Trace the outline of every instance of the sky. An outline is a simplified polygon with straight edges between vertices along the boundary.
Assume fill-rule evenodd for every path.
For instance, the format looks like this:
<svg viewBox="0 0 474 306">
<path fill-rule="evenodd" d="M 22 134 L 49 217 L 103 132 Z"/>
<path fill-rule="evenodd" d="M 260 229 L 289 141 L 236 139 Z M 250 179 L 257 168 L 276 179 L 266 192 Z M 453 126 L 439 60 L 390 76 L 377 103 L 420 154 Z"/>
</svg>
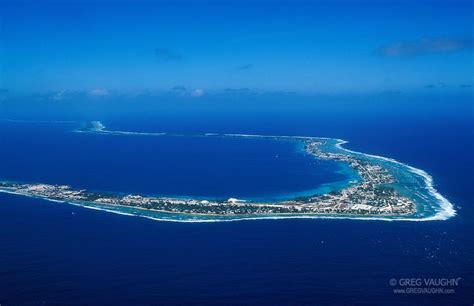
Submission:
<svg viewBox="0 0 474 306">
<path fill-rule="evenodd" d="M 51 99 L 62 99 L 67 93 L 84 92 L 97 98 L 115 93 L 137 94 L 141 93 L 168 92 L 195 97 L 226 91 L 321 93 L 366 93 L 382 91 L 425 91 L 442 90 L 471 91 L 474 84 L 473 57 L 473 1 L 198 1 L 14 1 L 2 0 L 0 4 L 0 91 L 15 94 L 49 94 Z"/>
</svg>

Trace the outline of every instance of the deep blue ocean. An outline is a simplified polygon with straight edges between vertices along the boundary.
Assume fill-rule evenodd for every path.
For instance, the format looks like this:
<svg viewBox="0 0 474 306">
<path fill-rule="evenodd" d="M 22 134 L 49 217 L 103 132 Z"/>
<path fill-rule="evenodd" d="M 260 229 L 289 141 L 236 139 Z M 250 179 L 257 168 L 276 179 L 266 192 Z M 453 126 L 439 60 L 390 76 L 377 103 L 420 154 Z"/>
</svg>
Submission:
<svg viewBox="0 0 474 306">
<path fill-rule="evenodd" d="M 296 149 L 291 143 L 262 140 L 197 139 L 191 138 L 85 135 L 70 132 L 81 122 L 99 120 L 112 130 L 187 133 L 239 133 L 336 137 L 348 140 L 350 149 L 394 158 L 426 171 L 433 176 L 437 189 L 455 205 L 458 215 L 446 221 L 418 222 L 397 222 L 342 220 L 272 220 L 208 223 L 183 223 L 161 222 L 0 193 L 0 305 L 156 305 L 161 304 L 376 305 L 471 305 L 474 300 L 474 209 L 473 205 L 474 135 L 472 97 L 379 97 L 348 103 L 337 100 L 317 106 L 307 101 L 294 102 L 292 97 L 284 97 L 265 107 L 249 103 L 236 105 L 233 98 L 224 106 L 214 107 L 214 101 L 197 105 L 184 101 L 157 106 L 145 103 L 134 108 L 121 101 L 112 113 L 105 105 L 51 105 L 34 107 L 26 111 L 17 105 L 0 108 L 4 119 L 24 120 L 24 122 L 0 121 L 0 179 L 69 184 L 82 188 L 101 190 L 174 195 L 256 197 L 305 191 L 325 182 L 342 180 L 343 176 L 334 172 L 335 164 L 317 162 Z M 461 278 L 453 294 L 395 294 L 389 280 L 406 278 Z M 73 123 L 31 122 L 35 121 L 69 120 Z"/>
</svg>

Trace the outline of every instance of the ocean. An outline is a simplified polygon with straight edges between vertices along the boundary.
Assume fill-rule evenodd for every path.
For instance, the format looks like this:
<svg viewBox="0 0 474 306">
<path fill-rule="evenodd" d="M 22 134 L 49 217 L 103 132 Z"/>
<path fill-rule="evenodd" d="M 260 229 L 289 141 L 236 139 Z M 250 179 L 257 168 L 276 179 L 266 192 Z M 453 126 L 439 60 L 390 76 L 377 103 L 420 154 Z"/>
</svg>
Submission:
<svg viewBox="0 0 474 306">
<path fill-rule="evenodd" d="M 264 108 L 212 107 L 181 104 L 163 107 L 162 111 L 124 114 L 101 111 L 79 113 L 31 111 L 27 116 L 8 109 L 4 113 L 7 120 L 0 123 L 0 175 L 1 179 L 73 184 L 80 188 L 165 195 L 260 197 L 299 194 L 325 183 L 344 179 L 334 164 L 317 162 L 290 143 L 212 139 L 129 137 L 73 134 L 69 132 L 80 122 L 99 120 L 112 130 L 193 133 L 237 133 L 334 137 L 349 141 L 346 147 L 359 151 L 393 158 L 426 171 L 433 176 L 437 189 L 455 205 L 457 215 L 447 220 L 423 222 L 340 220 L 270 220 L 204 223 L 161 222 L 143 218 L 120 215 L 63 204 L 0 193 L 0 301 L 1 305 L 174 304 L 194 304 L 387 305 L 454 305 L 471 304 L 474 299 L 474 231 L 472 199 L 474 164 L 472 105 L 466 99 L 460 102 L 452 97 L 426 102 L 426 97 L 416 97 L 394 105 L 394 100 L 407 100 L 405 96 L 373 105 L 371 101 L 349 106 L 341 102 L 319 106 L 279 102 L 269 111 Z M 460 279 L 452 293 L 395 293 L 402 279 Z M 58 123 L 53 120 L 73 120 L 73 123 Z"/>
</svg>

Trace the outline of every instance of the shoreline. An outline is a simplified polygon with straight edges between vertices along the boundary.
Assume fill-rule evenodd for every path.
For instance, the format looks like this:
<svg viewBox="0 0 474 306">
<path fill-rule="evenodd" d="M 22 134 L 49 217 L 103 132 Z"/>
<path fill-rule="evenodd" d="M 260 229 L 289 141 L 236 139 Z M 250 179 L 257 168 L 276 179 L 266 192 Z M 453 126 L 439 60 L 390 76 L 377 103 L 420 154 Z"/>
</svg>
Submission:
<svg viewBox="0 0 474 306">
<path fill-rule="evenodd" d="M 203 223 L 226 222 L 248 221 L 298 219 L 327 219 L 350 220 L 362 220 L 394 222 L 395 221 L 415 222 L 438 221 L 443 221 L 444 219 L 419 218 L 409 217 L 383 216 L 341 215 L 317 214 L 319 213 L 301 215 L 281 214 L 277 214 L 264 216 L 244 217 L 245 216 L 225 219 L 175 219 L 162 218 L 150 216 L 133 214 L 117 210 L 109 209 L 73 202 L 44 198 L 36 196 L 18 193 L 1 189 L 0 188 L 0 193 L 4 193 L 16 196 L 20 196 L 56 203 L 71 205 L 82 208 L 107 212 L 121 215 L 138 217 L 160 221 L 186 223 Z M 111 208 L 115 207 L 140 210 L 146 212 L 155 212 L 165 214 L 175 214 L 185 216 L 197 216 L 201 217 L 210 216 L 214 216 L 219 217 L 219 215 L 200 214 L 172 213 L 168 212 L 120 205 L 107 205 Z"/>
</svg>

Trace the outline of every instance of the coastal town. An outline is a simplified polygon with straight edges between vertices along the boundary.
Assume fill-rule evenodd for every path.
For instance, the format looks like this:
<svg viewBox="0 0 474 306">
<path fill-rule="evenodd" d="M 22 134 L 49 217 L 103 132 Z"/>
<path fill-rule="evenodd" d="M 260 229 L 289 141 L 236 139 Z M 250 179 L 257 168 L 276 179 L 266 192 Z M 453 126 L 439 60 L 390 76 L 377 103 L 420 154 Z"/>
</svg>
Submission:
<svg viewBox="0 0 474 306">
<path fill-rule="evenodd" d="M 271 203 L 263 202 L 248 202 L 232 198 L 216 200 L 204 200 L 161 197 L 153 197 L 137 195 L 122 195 L 111 193 L 92 192 L 85 190 L 77 190 L 65 185 L 35 184 L 28 184 L 13 182 L 0 182 L 0 190 L 22 195 L 73 203 L 84 203 L 128 207 L 151 210 L 160 212 L 224 216 L 247 215 L 270 215 L 289 214 L 293 215 L 310 214 L 339 215 L 372 215 L 393 216 L 408 215 L 416 213 L 416 205 L 412 200 L 401 195 L 387 185 L 395 182 L 394 176 L 381 166 L 352 154 L 328 152 L 322 149 L 326 141 L 322 139 L 305 140 L 305 151 L 319 159 L 332 160 L 346 163 L 358 173 L 360 180 L 343 189 L 325 194 Z"/>
</svg>

